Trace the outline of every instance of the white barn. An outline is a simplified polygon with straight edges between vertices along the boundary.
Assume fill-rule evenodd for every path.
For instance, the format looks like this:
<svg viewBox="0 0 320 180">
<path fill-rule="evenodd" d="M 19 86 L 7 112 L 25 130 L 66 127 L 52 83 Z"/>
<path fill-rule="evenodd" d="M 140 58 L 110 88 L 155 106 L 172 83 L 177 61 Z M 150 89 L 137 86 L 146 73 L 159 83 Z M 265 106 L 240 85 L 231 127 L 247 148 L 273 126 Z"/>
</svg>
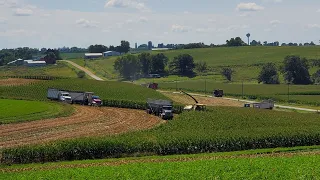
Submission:
<svg viewBox="0 0 320 180">
<path fill-rule="evenodd" d="M 122 55 L 118 52 L 114 51 L 106 51 L 108 52 L 104 52 L 103 55 L 105 57 L 114 56 L 118 56 Z"/>
</svg>

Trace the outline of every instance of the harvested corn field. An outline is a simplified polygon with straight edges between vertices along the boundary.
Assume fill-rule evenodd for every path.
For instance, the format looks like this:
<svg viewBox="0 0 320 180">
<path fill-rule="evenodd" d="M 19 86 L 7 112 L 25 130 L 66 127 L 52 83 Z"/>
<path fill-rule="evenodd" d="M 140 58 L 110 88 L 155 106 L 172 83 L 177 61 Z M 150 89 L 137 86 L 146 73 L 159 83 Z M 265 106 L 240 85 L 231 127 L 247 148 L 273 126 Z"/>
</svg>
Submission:
<svg viewBox="0 0 320 180">
<path fill-rule="evenodd" d="M 119 134 L 132 131 L 136 131 L 151 128 L 163 122 L 157 117 L 146 114 L 144 111 L 124 109 L 108 108 L 95 108 L 83 106 L 77 106 L 74 115 L 67 117 L 37 121 L 25 123 L 2 125 L 0 127 L 0 148 L 5 148 L 14 147 L 22 145 L 39 144 L 60 140 L 82 137 L 88 137 Z"/>
<path fill-rule="evenodd" d="M 202 97 L 198 96 L 194 96 L 197 100 L 199 103 L 204 104 L 208 106 L 220 106 L 243 107 L 243 102 L 239 102 L 225 99 L 219 98 Z M 175 102 L 185 104 L 185 105 L 189 104 L 193 104 L 196 102 L 191 98 L 183 94 L 179 94 L 170 92 L 162 92 L 162 94 L 163 94 L 169 98 L 174 100 Z"/>
</svg>

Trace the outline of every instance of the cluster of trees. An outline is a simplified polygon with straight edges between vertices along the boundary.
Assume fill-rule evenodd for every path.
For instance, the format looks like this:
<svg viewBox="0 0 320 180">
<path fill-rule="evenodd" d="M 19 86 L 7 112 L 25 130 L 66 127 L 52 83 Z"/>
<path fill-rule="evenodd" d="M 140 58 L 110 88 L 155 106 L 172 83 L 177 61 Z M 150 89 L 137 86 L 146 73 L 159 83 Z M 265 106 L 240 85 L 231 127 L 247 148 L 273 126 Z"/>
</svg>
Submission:
<svg viewBox="0 0 320 180">
<path fill-rule="evenodd" d="M 0 66 L 4 65 L 11 61 L 13 61 L 20 58 L 23 59 L 32 59 L 33 55 L 39 54 L 39 49 L 30 48 L 26 47 L 22 47 L 24 48 L 8 49 L 4 49 L 0 50 Z"/>
<path fill-rule="evenodd" d="M 68 47 L 64 47 L 56 49 L 58 50 L 62 53 L 83 53 L 88 52 L 88 49 L 86 48 L 70 47 L 72 48 Z M 46 48 L 42 48 L 41 51 L 41 52 L 45 52 L 47 51 Z"/>
<path fill-rule="evenodd" d="M 116 46 L 112 46 L 112 45 L 108 47 L 103 45 L 91 45 L 88 47 L 88 51 L 91 53 L 102 53 L 108 51 L 114 51 L 122 53 L 128 53 L 130 49 L 130 43 L 128 41 L 122 40 L 120 45 L 115 47 Z"/>
<path fill-rule="evenodd" d="M 246 46 L 247 44 L 239 37 L 235 37 L 237 38 L 231 38 L 231 39 L 226 41 L 226 46 Z"/>
<path fill-rule="evenodd" d="M 287 83 L 294 84 L 306 85 L 314 83 L 319 83 L 320 81 L 320 70 L 319 70 L 314 74 L 310 77 L 309 69 L 309 65 L 308 60 L 304 58 L 300 58 L 299 56 L 288 56 L 284 58 L 283 65 L 282 64 L 279 68 L 273 63 L 268 63 L 264 65 L 259 75 L 258 80 L 259 83 L 272 84 L 278 84 L 280 83 L 278 69 L 282 73 Z"/>
<path fill-rule="evenodd" d="M 157 54 L 153 55 L 149 53 L 143 53 L 138 56 L 132 55 L 127 55 L 120 57 L 115 61 L 114 65 L 114 69 L 125 79 L 131 79 L 135 77 L 145 77 L 150 74 L 162 74 L 160 75 L 172 74 L 184 76 L 190 76 L 194 75 L 194 70 L 196 65 L 192 56 L 188 54 L 182 54 L 176 57 L 171 61 L 162 53 Z M 202 64 L 204 67 L 205 70 L 207 66 Z"/>
</svg>

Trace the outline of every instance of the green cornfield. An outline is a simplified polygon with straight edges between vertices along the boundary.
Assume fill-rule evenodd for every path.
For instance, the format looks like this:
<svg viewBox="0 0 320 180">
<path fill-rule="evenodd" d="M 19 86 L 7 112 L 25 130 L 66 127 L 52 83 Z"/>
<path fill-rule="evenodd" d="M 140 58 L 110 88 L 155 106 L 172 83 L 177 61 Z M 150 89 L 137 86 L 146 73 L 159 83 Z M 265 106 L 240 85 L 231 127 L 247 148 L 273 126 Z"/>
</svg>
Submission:
<svg viewBox="0 0 320 180">
<path fill-rule="evenodd" d="M 316 145 L 320 145 L 320 118 L 319 114 L 304 114 L 263 110 L 240 108 L 229 108 L 218 107 L 207 110 L 207 112 L 188 112 L 180 114 L 176 120 L 168 122 L 154 129 L 115 136 L 95 138 L 85 138 L 55 142 L 50 144 L 24 147 L 3 150 L 2 155 L 2 163 L 19 163 L 42 162 L 71 160 L 94 159 L 117 157 L 149 155 L 162 155 L 187 154 L 234 151 L 243 150 L 282 147 L 288 147 Z"/>
</svg>

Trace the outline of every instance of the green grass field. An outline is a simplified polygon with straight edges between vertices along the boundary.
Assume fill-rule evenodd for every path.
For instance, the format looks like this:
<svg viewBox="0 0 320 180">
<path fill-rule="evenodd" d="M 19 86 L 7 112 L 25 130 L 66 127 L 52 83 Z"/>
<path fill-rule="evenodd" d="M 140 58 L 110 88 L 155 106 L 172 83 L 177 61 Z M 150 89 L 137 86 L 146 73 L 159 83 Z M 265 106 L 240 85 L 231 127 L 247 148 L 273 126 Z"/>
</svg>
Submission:
<svg viewBox="0 0 320 180">
<path fill-rule="evenodd" d="M 59 62 L 58 61 L 57 65 L 51 65 L 44 67 L 0 67 L 0 76 L 46 76 L 65 77 L 69 77 L 73 78 L 77 77 L 77 75 L 75 71 L 67 65 L 65 63 Z"/>
<path fill-rule="evenodd" d="M 44 119 L 66 116 L 72 114 L 73 110 L 74 109 L 70 106 L 66 105 L 61 105 L 56 103 L 52 103 L 32 101 L 16 100 L 0 99 L 0 124 L 4 124 L 21 122 L 28 121 Z"/>
<path fill-rule="evenodd" d="M 93 92 L 104 100 L 126 100 L 131 101 L 146 102 L 147 98 L 151 98 L 168 99 L 163 95 L 153 90 L 141 86 L 128 83 L 120 82 L 113 81 L 113 82 L 108 81 L 104 82 L 92 80 L 74 79 L 64 79 L 62 80 L 44 81 L 34 84 L 21 86 L 11 87 L 6 87 L 4 86 L 0 87 L 0 97 L 4 98 L 13 99 L 17 99 L 38 100 L 42 101 L 47 99 L 47 88 L 56 88 L 66 90 L 80 91 Z"/>
<path fill-rule="evenodd" d="M 249 151 L 226 153 L 175 156 L 134 158 L 99 160 L 64 162 L 39 164 L 17 165 L 10 166 L 2 165 L 1 177 L 5 179 L 218 179 L 266 179 L 317 179 L 320 175 L 319 167 L 320 157 L 317 151 L 311 150 L 315 147 L 309 147 L 312 149 L 304 148 L 300 150 L 307 150 L 307 154 L 295 148 L 279 149 L 270 149 L 255 151 Z M 289 153 L 286 151 L 292 151 L 295 153 Z"/>
<path fill-rule="evenodd" d="M 320 130 L 320 118 L 318 114 L 305 114 L 285 112 L 239 108 L 226 108 L 218 107 L 212 109 L 208 112 L 193 112 L 180 114 L 176 119 L 153 129 L 116 136 L 95 138 L 87 138 L 54 142 L 49 144 L 43 145 L 15 148 L 2 151 L 3 162 L 20 163 L 41 162 L 70 160 L 93 159 L 116 157 L 122 157 L 138 155 L 161 155 L 184 154 L 190 154 L 212 152 L 221 152 L 282 147 L 307 146 L 319 144 Z"/>
</svg>

